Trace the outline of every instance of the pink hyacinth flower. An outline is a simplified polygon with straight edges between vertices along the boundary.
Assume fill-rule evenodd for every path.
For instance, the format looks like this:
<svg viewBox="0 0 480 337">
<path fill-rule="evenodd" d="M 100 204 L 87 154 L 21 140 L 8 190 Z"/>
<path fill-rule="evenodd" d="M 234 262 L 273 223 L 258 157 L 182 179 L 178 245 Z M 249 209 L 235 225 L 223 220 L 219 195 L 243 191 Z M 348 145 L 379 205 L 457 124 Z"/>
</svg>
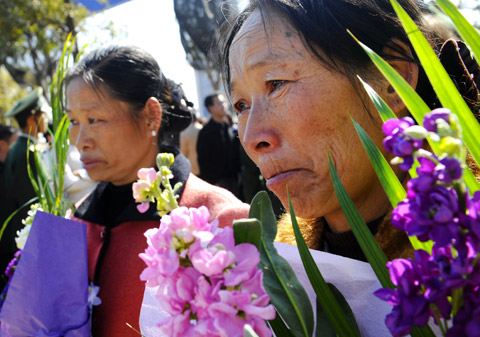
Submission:
<svg viewBox="0 0 480 337">
<path fill-rule="evenodd" d="M 234 267 L 225 271 L 224 277 L 226 286 L 236 286 L 242 282 L 251 279 L 252 277 L 258 270 L 257 266 L 260 261 L 260 254 L 257 248 L 253 245 L 249 243 L 243 243 L 236 246 L 233 251 L 236 257 L 236 263 Z"/>
<path fill-rule="evenodd" d="M 137 174 L 139 179 L 140 180 L 148 182 L 150 185 L 154 183 L 152 182 L 155 182 L 157 178 L 157 171 L 153 168 L 141 168 L 138 172 Z"/>
<path fill-rule="evenodd" d="M 180 269 L 174 274 L 164 279 L 162 283 L 160 283 L 157 291 L 156 296 L 161 308 L 171 315 L 178 315 L 185 311 L 185 306 L 194 299 L 197 281 L 200 275 L 194 268 L 187 268 L 185 269 Z"/>
<path fill-rule="evenodd" d="M 211 247 L 200 249 L 193 254 L 190 259 L 193 265 L 198 271 L 207 276 L 213 276 L 218 275 L 223 273 L 224 269 L 232 265 L 235 261 L 235 256 L 233 252 L 225 250 L 224 246 L 220 244 L 217 244 Z"/>
</svg>

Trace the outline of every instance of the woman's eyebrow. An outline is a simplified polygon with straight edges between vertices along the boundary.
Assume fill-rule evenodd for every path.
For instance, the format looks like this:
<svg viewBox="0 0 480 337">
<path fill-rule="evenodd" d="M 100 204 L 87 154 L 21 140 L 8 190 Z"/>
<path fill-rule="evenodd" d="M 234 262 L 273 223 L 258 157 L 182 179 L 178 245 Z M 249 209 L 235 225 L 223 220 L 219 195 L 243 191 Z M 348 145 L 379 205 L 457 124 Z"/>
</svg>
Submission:
<svg viewBox="0 0 480 337">
<path fill-rule="evenodd" d="M 269 53 L 266 57 L 265 57 L 251 63 L 247 63 L 246 67 L 242 73 L 244 73 L 248 71 L 256 71 L 259 69 L 265 68 L 266 67 L 276 61 L 275 65 L 275 69 L 278 69 L 285 68 L 285 66 L 289 64 L 289 63 L 282 60 L 277 55 Z M 231 91 L 234 91 L 237 85 L 236 85 L 234 80 L 232 80 L 231 85 Z"/>
</svg>

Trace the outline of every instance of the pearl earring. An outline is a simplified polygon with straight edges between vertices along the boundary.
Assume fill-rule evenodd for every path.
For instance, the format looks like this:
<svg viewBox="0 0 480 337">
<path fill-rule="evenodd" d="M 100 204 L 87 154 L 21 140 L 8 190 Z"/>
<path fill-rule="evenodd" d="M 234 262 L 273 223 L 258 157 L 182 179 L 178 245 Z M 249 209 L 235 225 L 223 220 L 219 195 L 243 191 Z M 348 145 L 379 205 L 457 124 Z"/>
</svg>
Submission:
<svg viewBox="0 0 480 337">
<path fill-rule="evenodd" d="M 152 137 L 155 137 L 157 134 L 155 130 L 153 130 L 151 131 Z"/>
</svg>

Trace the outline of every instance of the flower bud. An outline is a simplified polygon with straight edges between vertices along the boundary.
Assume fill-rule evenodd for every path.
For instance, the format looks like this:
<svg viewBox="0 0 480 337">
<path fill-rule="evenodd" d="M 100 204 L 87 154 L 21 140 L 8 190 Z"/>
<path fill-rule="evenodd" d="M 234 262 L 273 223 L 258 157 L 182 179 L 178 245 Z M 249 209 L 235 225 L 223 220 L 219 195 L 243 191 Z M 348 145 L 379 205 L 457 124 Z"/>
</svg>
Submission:
<svg viewBox="0 0 480 337">
<path fill-rule="evenodd" d="M 442 139 L 439 148 L 441 152 L 446 154 L 450 156 L 453 156 L 458 155 L 462 153 L 462 141 L 459 139 L 452 137 L 449 136 Z"/>
<path fill-rule="evenodd" d="M 169 168 L 173 163 L 175 159 L 173 154 L 169 153 L 159 153 L 156 159 L 157 167 L 160 168 L 163 166 L 165 166 Z"/>
<path fill-rule="evenodd" d="M 427 130 L 423 127 L 418 125 L 413 125 L 404 130 L 404 134 L 410 136 L 411 138 L 421 140 L 419 139 L 424 139 L 426 138 L 428 134 Z"/>
</svg>

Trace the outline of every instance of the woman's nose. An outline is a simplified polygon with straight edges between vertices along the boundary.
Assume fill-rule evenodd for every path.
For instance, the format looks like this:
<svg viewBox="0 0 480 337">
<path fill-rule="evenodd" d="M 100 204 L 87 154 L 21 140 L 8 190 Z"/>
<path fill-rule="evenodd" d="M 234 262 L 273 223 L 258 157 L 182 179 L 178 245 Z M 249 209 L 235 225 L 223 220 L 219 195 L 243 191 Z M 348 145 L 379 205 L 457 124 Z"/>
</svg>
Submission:
<svg viewBox="0 0 480 337">
<path fill-rule="evenodd" d="M 248 154 L 253 157 L 270 152 L 279 146 L 280 142 L 280 136 L 276 127 L 273 115 L 267 108 L 259 104 L 256 105 L 252 104 L 251 108 L 246 121 L 242 135 L 242 142 Z"/>
<path fill-rule="evenodd" d="M 89 132 L 88 127 L 81 126 L 77 126 L 76 129 L 71 131 L 71 140 L 74 145 L 81 151 L 83 151 L 92 148 L 94 143 L 92 137 Z"/>
</svg>

